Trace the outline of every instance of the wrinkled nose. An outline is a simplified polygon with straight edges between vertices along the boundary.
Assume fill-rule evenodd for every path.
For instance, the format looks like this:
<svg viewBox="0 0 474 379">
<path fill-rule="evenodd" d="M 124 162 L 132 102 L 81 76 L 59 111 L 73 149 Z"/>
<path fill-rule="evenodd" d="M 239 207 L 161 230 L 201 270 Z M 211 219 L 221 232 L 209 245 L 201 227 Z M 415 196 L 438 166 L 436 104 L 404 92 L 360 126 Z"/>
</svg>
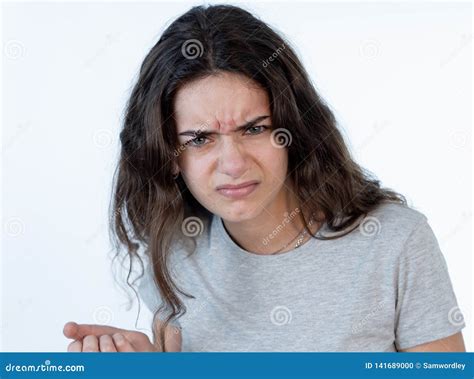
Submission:
<svg viewBox="0 0 474 379">
<path fill-rule="evenodd" d="M 234 178 L 238 178 L 242 176 L 247 170 L 248 161 L 246 153 L 243 147 L 231 140 L 227 140 L 222 142 L 221 147 L 219 153 L 219 158 L 218 171 L 223 174 L 227 175 Z"/>
</svg>

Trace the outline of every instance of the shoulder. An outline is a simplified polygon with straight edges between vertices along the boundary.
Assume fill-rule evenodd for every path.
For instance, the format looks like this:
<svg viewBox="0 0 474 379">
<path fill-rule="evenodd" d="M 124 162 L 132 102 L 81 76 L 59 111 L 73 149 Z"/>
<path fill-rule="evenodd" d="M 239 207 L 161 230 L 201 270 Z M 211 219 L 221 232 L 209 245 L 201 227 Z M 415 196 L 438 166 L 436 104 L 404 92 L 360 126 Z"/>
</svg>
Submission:
<svg viewBox="0 0 474 379">
<path fill-rule="evenodd" d="M 387 232 L 391 235 L 397 235 L 401 237 L 408 235 L 421 224 L 427 222 L 427 217 L 421 212 L 412 207 L 404 204 L 393 202 L 383 202 L 362 219 L 360 226 L 362 230 L 369 228 L 377 228 L 379 232 Z"/>
<path fill-rule="evenodd" d="M 371 245 L 375 247 L 379 251 L 384 251 L 399 258 L 420 260 L 429 259 L 431 260 L 438 259 L 441 254 L 438 241 L 429 223 L 426 215 L 420 211 L 410 206 L 398 203 L 388 202 L 382 204 L 367 215 L 361 222 L 359 226 L 359 233 L 369 238 Z"/>
<path fill-rule="evenodd" d="M 383 202 L 370 212 L 359 219 L 356 227 L 351 233 L 353 236 L 353 242 L 367 250 L 376 251 L 380 257 L 397 257 L 405 250 L 416 244 L 426 245 L 428 242 L 432 244 L 436 241 L 425 214 L 410 206 L 401 203 L 391 202 Z"/>
</svg>

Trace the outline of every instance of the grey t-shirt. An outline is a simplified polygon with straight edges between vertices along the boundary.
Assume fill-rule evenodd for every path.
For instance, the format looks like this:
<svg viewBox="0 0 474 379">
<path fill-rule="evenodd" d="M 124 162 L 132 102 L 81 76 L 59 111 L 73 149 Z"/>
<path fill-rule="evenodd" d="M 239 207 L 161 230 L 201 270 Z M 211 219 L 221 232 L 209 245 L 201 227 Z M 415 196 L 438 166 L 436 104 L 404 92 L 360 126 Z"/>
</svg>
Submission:
<svg viewBox="0 0 474 379">
<path fill-rule="evenodd" d="M 182 351 L 395 351 L 450 336 L 466 326 L 454 293 L 445 261 L 435 236 L 424 215 L 417 210 L 394 203 L 384 203 L 362 220 L 360 227 L 344 237 L 326 241 L 312 239 L 295 250 L 275 255 L 258 255 L 240 248 L 229 236 L 219 216 L 215 215 L 196 239 L 198 249 L 187 259 L 187 250 L 179 248 L 173 249 L 171 271 L 178 285 L 196 299 L 179 295 L 188 310 L 177 322 L 182 332 Z M 160 296 L 147 265 L 145 276 L 139 286 L 139 294 L 153 313 L 160 303 Z M 325 223 L 317 235 L 326 235 L 330 233 Z"/>
</svg>

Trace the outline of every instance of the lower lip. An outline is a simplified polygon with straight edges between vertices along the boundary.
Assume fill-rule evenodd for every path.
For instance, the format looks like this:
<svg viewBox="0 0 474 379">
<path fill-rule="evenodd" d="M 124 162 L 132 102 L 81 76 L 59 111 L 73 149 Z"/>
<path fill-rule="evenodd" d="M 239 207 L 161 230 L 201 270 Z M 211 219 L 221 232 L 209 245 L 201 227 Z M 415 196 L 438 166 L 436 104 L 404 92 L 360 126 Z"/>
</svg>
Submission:
<svg viewBox="0 0 474 379">
<path fill-rule="evenodd" d="M 236 189 L 219 189 L 218 192 L 222 195 L 228 198 L 235 199 L 239 199 L 244 197 L 248 195 L 254 191 L 258 184 L 259 183 L 257 183 L 244 187 Z"/>
</svg>

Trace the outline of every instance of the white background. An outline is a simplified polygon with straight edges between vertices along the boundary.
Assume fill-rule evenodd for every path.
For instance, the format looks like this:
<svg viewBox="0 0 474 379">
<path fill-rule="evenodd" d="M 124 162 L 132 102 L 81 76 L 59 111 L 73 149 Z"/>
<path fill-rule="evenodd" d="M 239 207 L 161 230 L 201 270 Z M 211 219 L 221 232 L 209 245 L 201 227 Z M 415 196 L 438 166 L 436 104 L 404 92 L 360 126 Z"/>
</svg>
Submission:
<svg viewBox="0 0 474 379">
<path fill-rule="evenodd" d="M 129 329 L 140 328 L 149 333 L 150 312 L 144 306 L 136 325 L 137 303 L 127 310 L 127 299 L 112 278 L 107 220 L 113 170 L 118 156 L 118 139 L 125 103 L 138 72 L 140 63 L 166 26 L 196 3 L 127 3 L 123 2 L 74 3 L 3 3 L 2 91 L 2 184 L 1 351 L 65 351 L 68 341 L 62 336 L 62 326 L 69 320 L 86 323 L 103 322 Z M 426 215 L 438 239 L 446 260 L 459 304 L 468 325 L 463 331 L 468 352 L 474 349 L 472 330 L 472 163 L 471 159 L 472 139 L 472 52 L 471 5 L 443 3 L 335 3 L 255 2 L 242 4 L 288 38 L 302 60 L 317 88 L 335 112 L 356 160 L 378 177 L 383 184 L 405 194 L 411 205 Z"/>
</svg>

